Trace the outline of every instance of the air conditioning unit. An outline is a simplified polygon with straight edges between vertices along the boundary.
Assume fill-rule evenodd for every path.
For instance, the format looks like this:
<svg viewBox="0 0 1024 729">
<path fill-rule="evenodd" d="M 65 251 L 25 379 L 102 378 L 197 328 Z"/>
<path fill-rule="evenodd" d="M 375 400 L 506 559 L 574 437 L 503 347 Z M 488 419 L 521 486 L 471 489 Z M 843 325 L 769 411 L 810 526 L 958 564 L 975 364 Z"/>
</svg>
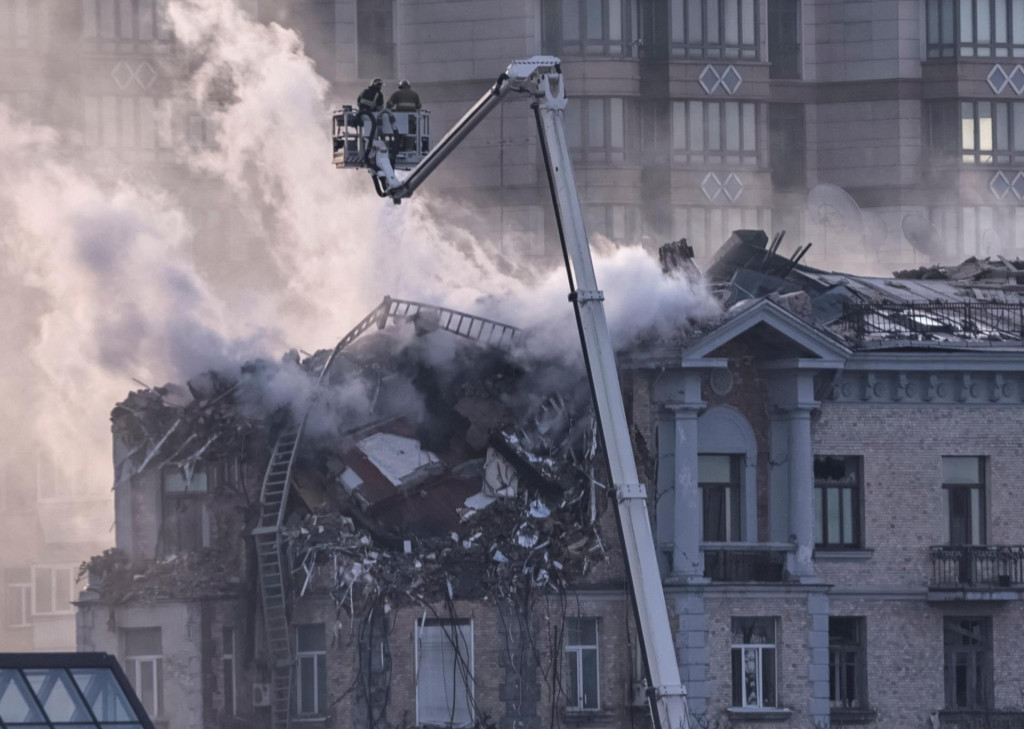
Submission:
<svg viewBox="0 0 1024 729">
<path fill-rule="evenodd" d="M 269 683 L 253 683 L 252 688 L 252 703 L 254 707 L 269 707 L 271 704 L 271 692 Z"/>
</svg>

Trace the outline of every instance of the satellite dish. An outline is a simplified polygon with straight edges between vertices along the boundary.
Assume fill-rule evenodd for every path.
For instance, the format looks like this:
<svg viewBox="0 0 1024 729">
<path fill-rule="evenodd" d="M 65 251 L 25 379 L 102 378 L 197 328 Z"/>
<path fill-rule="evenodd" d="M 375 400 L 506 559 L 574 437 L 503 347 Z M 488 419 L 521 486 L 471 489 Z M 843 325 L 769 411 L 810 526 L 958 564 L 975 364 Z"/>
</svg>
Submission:
<svg viewBox="0 0 1024 729">
<path fill-rule="evenodd" d="M 936 257 L 942 249 L 942 241 L 940 233 L 926 216 L 918 212 L 912 212 L 903 217 L 901 226 L 904 237 L 916 250 L 932 257 Z"/>
<path fill-rule="evenodd" d="M 816 186 L 809 191 L 807 206 L 811 219 L 826 230 L 826 234 L 859 236 L 862 232 L 863 222 L 860 208 L 854 199 L 843 189 L 835 185 L 823 183 Z"/>
</svg>

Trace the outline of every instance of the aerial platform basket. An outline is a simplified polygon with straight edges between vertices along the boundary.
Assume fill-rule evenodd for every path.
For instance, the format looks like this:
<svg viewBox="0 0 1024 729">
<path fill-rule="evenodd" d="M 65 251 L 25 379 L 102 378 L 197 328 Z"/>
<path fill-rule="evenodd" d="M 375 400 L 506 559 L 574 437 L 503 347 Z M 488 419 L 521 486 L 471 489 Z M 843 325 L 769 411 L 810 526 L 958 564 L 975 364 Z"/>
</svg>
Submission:
<svg viewBox="0 0 1024 729">
<path fill-rule="evenodd" d="M 430 150 L 430 112 L 426 110 L 404 111 L 383 110 L 375 112 L 357 110 L 348 105 L 333 113 L 333 160 L 336 168 L 367 168 L 372 157 L 368 153 L 375 139 L 386 143 L 393 168 L 399 170 L 412 170 Z"/>
</svg>

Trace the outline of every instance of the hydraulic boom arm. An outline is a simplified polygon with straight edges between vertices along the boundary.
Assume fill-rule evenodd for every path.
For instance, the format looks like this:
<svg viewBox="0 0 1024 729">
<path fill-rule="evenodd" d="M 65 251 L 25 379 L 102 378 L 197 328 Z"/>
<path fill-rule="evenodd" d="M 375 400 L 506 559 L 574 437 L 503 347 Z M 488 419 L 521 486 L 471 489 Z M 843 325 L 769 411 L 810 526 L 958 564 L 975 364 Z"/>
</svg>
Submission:
<svg viewBox="0 0 1024 729">
<path fill-rule="evenodd" d="M 539 56 L 513 62 L 488 91 L 411 171 L 404 181 L 398 180 L 384 150 L 370 165 L 379 192 L 397 202 L 413 193 L 431 173 L 511 90 L 528 94 L 532 100 L 564 254 L 569 284 L 591 388 L 617 502 L 617 513 L 627 564 L 633 601 L 648 673 L 650 705 L 657 729 L 689 729 L 685 692 L 681 683 L 648 514 L 645 487 L 639 482 L 603 304 L 604 295 L 598 288 L 564 129 L 565 96 L 559 58 Z"/>
</svg>

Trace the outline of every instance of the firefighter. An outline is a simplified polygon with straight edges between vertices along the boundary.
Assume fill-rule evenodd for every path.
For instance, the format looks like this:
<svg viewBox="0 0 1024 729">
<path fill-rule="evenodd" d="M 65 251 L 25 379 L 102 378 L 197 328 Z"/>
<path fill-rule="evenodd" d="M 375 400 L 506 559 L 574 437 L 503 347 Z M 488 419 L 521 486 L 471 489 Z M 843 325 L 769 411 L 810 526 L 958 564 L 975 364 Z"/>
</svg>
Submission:
<svg viewBox="0 0 1024 729">
<path fill-rule="evenodd" d="M 384 107 L 384 100 L 382 92 L 383 82 L 381 78 L 375 78 L 370 85 L 358 96 L 358 107 L 360 111 L 378 112 Z"/>
<path fill-rule="evenodd" d="M 387 102 L 387 108 L 397 111 L 415 111 L 421 109 L 421 103 L 418 93 L 412 89 L 409 81 L 404 79 L 400 81 L 398 88 L 390 97 Z"/>
</svg>

